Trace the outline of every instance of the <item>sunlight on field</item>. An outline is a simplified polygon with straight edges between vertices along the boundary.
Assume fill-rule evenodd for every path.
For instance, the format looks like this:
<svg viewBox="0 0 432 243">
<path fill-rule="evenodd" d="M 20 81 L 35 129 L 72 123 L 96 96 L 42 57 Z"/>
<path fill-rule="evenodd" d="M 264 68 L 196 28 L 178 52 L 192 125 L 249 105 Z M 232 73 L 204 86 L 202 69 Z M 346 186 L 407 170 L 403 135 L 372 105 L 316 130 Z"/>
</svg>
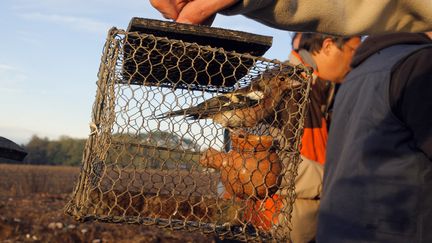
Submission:
<svg viewBox="0 0 432 243">
<path fill-rule="evenodd" d="M 55 166 L 29 165 L 0 164 L 0 195 L 15 196 L 22 196 L 34 193 L 51 193 L 55 194 L 66 193 L 72 193 L 74 185 L 79 173 L 79 167 Z"/>
<path fill-rule="evenodd" d="M 23 165 L 5 164 L 0 164 L 0 242 L 117 242 L 121 243 L 148 242 L 176 243 L 191 242 L 216 242 L 212 236 L 206 236 L 196 232 L 174 232 L 164 229 L 140 225 L 122 224 L 111 224 L 96 222 L 89 222 L 85 223 L 79 222 L 64 213 L 64 207 L 71 194 L 79 173 L 80 167 Z"/>
</svg>

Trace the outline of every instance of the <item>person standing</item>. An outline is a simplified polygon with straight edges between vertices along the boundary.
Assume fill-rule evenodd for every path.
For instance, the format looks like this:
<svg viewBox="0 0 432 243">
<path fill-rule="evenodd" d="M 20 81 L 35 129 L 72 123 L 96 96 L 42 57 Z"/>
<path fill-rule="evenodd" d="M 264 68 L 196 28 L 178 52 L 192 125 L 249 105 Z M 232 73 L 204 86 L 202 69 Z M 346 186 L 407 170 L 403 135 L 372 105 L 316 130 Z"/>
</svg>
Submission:
<svg viewBox="0 0 432 243">
<path fill-rule="evenodd" d="M 314 78 L 311 85 L 310 102 L 307 111 L 304 127 L 301 154 L 311 160 L 324 164 L 328 134 L 328 108 L 334 96 L 334 88 L 335 84 L 340 84 L 346 75 L 350 70 L 350 64 L 355 51 L 361 42 L 360 36 L 346 37 L 341 37 L 312 33 L 303 33 L 302 39 L 299 45 L 299 51 L 292 51 L 289 62 L 295 65 L 302 64 L 313 68 L 313 74 Z"/>
<path fill-rule="evenodd" d="M 353 68 L 337 93 L 327 149 L 327 161 L 325 167 L 323 194 L 319 211 L 317 241 L 322 242 L 432 242 L 432 173 L 432 61 L 432 40 L 425 34 L 398 33 L 374 36 L 369 36 L 358 50 L 352 62 Z"/>
<path fill-rule="evenodd" d="M 341 82 L 350 69 L 350 64 L 356 48 L 360 45 L 361 41 L 360 37 L 356 36 L 350 37 L 341 37 L 312 33 L 303 33 L 299 46 L 299 51 L 291 51 L 290 63 L 295 65 L 302 64 L 313 68 L 313 78 L 311 86 L 310 101 L 306 110 L 306 115 L 305 119 L 301 153 L 302 157 L 302 161 L 299 165 L 298 172 L 296 179 L 296 198 L 293 206 L 291 239 L 295 242 L 309 242 L 315 239 L 316 234 L 318 209 L 320 204 L 323 174 L 323 167 L 325 163 L 325 158 L 328 134 L 328 124 L 327 115 L 329 104 L 333 98 L 334 90 L 334 85 Z"/>
<path fill-rule="evenodd" d="M 301 161 L 298 166 L 295 181 L 295 192 L 296 196 L 291 217 L 291 230 L 282 234 L 289 234 L 292 241 L 298 243 L 303 243 L 313 241 L 316 235 L 318 208 L 319 208 L 322 189 L 323 169 L 325 158 L 328 131 L 327 120 L 327 108 L 332 98 L 333 84 L 341 82 L 350 69 L 350 64 L 355 50 L 360 44 L 360 37 L 356 36 L 350 37 L 341 37 L 311 33 L 303 33 L 298 52 L 293 51 L 289 62 L 295 65 L 302 64 L 313 68 L 313 78 L 311 86 L 310 101 L 306 109 L 303 138 L 302 136 Z M 257 205 L 265 204 L 266 210 L 262 213 L 257 213 L 251 222 L 256 226 L 267 229 L 274 225 L 285 225 L 286 216 L 278 209 L 285 203 L 291 203 L 286 198 L 290 195 L 288 178 L 284 178 L 278 192 L 263 203 L 258 200 Z M 293 145 L 288 142 L 293 135 L 287 123 L 291 115 L 289 107 L 291 105 L 289 99 L 284 101 L 277 110 L 281 110 L 276 121 L 271 120 L 269 129 L 270 133 L 279 143 L 281 149 L 279 156 L 283 161 L 291 156 L 284 151 L 291 151 Z M 281 226 L 277 229 L 283 230 Z"/>
</svg>

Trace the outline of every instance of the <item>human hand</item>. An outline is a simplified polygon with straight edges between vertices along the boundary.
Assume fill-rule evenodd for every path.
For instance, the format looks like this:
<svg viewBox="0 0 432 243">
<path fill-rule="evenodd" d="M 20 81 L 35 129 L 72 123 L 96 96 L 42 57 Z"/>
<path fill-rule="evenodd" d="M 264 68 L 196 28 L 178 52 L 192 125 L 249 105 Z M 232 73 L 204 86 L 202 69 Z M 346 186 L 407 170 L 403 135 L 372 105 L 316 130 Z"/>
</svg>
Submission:
<svg viewBox="0 0 432 243">
<path fill-rule="evenodd" d="M 159 11 L 164 17 L 168 19 L 172 19 L 179 23 L 198 24 L 211 24 L 217 12 L 218 12 L 232 5 L 239 0 L 150 0 L 151 5 Z"/>
</svg>

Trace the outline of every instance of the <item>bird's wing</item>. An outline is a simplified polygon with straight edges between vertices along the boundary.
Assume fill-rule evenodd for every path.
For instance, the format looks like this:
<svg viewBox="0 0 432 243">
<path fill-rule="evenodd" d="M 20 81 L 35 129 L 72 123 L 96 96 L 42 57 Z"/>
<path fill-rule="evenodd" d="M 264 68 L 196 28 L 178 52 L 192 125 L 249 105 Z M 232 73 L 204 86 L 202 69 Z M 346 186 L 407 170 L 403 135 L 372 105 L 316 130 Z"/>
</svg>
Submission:
<svg viewBox="0 0 432 243">
<path fill-rule="evenodd" d="M 202 110 L 201 116 L 204 118 L 215 114 L 233 110 L 247 108 L 252 107 L 258 104 L 263 98 L 262 92 L 252 91 L 248 93 L 236 93 L 236 92 L 223 95 L 222 99 L 218 98 L 211 102 L 214 104 L 209 105 Z"/>
<path fill-rule="evenodd" d="M 251 91 L 247 93 L 240 93 L 234 92 L 217 96 L 203 102 L 193 107 L 188 108 L 174 111 L 167 112 L 158 116 L 159 119 L 176 116 L 183 115 L 195 119 L 204 119 L 216 114 L 237 109 L 245 108 L 254 106 L 258 104 L 263 97 L 263 93 L 258 91 Z"/>
</svg>

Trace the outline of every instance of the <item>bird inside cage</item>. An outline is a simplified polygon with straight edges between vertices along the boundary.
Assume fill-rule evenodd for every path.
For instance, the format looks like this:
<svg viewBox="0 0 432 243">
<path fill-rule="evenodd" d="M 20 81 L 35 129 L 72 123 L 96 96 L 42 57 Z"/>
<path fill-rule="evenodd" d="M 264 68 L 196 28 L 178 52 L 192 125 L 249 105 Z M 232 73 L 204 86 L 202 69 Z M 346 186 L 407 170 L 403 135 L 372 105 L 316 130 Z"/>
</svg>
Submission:
<svg viewBox="0 0 432 243">
<path fill-rule="evenodd" d="M 181 116 L 194 120 L 203 119 L 210 119 L 228 130 L 227 136 L 233 143 L 222 152 L 211 147 L 202 153 L 199 162 L 202 166 L 215 169 L 220 173 L 222 188 L 219 192 L 220 196 L 225 199 L 233 198 L 245 200 L 247 206 L 242 219 L 267 232 L 273 224 L 277 224 L 277 216 L 282 207 L 280 202 L 272 204 L 269 202 L 276 202 L 278 197 L 275 193 L 280 189 L 283 173 L 282 159 L 279 155 L 279 150 L 293 147 L 295 136 L 297 130 L 299 109 L 298 103 L 301 98 L 301 90 L 306 83 L 302 81 L 301 72 L 297 78 L 290 66 L 270 69 L 253 78 L 248 86 L 236 89 L 232 92 L 216 96 L 194 106 L 182 109 L 166 112 L 156 117 L 162 119 Z M 272 130 L 279 131 L 277 135 L 269 132 L 270 136 L 262 135 L 261 129 L 268 130 L 270 126 Z M 262 223 L 262 218 L 268 219 Z M 257 217 L 250 217 L 253 213 Z M 260 128 L 265 122 L 266 126 Z"/>
<path fill-rule="evenodd" d="M 182 115 L 188 118 L 196 120 L 201 119 L 210 119 L 226 128 L 231 132 L 237 132 L 243 128 L 253 128 L 266 119 L 275 114 L 276 108 L 287 91 L 300 87 L 302 84 L 301 82 L 291 78 L 292 73 L 287 70 L 274 68 L 267 70 L 260 75 L 252 79 L 250 85 L 237 89 L 230 93 L 218 95 L 203 102 L 195 106 L 183 109 L 167 112 L 157 116 L 158 120 Z"/>
</svg>

